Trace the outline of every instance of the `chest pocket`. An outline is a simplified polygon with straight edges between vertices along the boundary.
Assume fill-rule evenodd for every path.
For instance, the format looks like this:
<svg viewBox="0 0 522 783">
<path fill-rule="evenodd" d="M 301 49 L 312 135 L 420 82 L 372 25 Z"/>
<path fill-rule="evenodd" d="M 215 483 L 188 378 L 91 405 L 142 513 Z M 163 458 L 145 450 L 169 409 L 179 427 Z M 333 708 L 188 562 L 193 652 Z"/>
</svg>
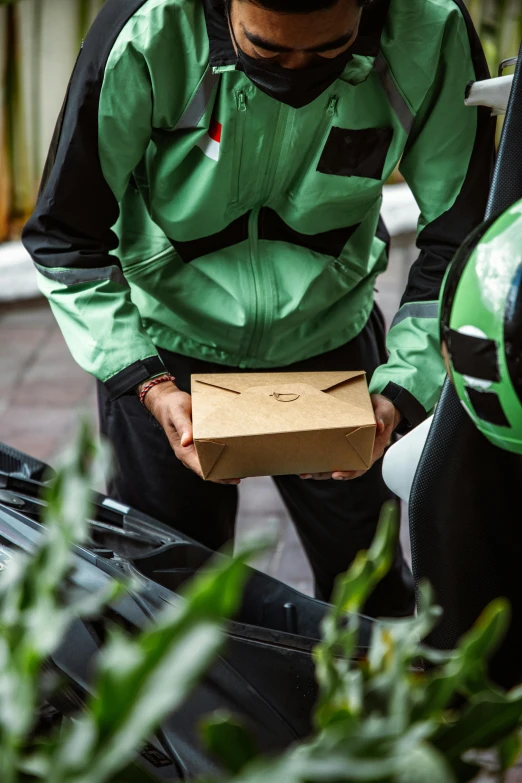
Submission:
<svg viewBox="0 0 522 783">
<path fill-rule="evenodd" d="M 332 127 L 318 162 L 317 171 L 324 174 L 348 177 L 360 177 L 370 179 L 381 180 L 387 155 L 393 136 L 393 128 L 348 129 L 337 127 Z"/>
</svg>

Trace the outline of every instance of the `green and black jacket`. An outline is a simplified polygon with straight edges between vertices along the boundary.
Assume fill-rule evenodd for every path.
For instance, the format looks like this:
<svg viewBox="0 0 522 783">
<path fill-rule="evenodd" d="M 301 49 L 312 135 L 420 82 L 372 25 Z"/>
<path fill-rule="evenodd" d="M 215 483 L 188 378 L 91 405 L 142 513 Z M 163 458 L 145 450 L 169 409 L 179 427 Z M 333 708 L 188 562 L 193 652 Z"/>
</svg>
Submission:
<svg viewBox="0 0 522 783">
<path fill-rule="evenodd" d="M 457 247 L 483 216 L 488 192 L 493 145 L 493 128 L 486 111 L 463 107 L 466 83 L 488 75 L 480 45 L 461 0 L 382 0 L 366 8 L 352 57 L 341 78 L 311 104 L 296 111 L 257 90 L 237 65 L 221 3 L 216 0 L 108 0 L 82 46 L 53 141 L 37 206 L 24 231 L 24 241 L 35 262 L 42 291 L 48 297 L 75 360 L 105 384 L 112 399 L 129 392 L 140 382 L 163 369 L 156 347 L 244 369 L 278 367 L 334 349 L 359 334 L 372 310 L 375 278 L 386 268 L 388 235 L 379 216 L 383 185 L 399 162 L 421 210 L 418 232 L 419 258 L 413 266 L 402 302 L 388 336 L 389 361 L 375 372 L 370 389 L 390 397 L 412 425 L 421 420 L 437 401 L 444 373 L 438 345 L 437 304 L 443 274 Z"/>
</svg>

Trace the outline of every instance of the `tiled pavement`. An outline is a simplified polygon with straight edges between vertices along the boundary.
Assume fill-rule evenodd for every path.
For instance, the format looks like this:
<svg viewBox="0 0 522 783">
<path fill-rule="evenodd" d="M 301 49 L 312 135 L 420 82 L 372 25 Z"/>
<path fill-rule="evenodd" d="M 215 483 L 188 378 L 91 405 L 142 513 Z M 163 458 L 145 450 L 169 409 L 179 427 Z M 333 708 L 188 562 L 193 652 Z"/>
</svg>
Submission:
<svg viewBox="0 0 522 783">
<path fill-rule="evenodd" d="M 72 437 L 81 408 L 89 410 L 94 418 L 96 407 L 93 380 L 78 367 L 71 357 L 47 304 L 41 300 L 23 306 L 19 305 L 0 306 L 0 440 L 29 454 L 52 463 L 54 457 Z M 274 547 L 263 558 L 259 565 L 268 572 L 307 592 L 311 592 L 311 573 L 285 508 L 270 478 L 244 480 L 241 487 L 238 537 L 245 536 L 249 531 L 269 528 L 276 531 Z M 410 236 L 395 240 L 388 272 L 378 280 L 378 299 L 389 323 L 397 307 L 414 254 Z M 403 542 L 409 553 L 408 535 L 404 527 Z"/>
</svg>

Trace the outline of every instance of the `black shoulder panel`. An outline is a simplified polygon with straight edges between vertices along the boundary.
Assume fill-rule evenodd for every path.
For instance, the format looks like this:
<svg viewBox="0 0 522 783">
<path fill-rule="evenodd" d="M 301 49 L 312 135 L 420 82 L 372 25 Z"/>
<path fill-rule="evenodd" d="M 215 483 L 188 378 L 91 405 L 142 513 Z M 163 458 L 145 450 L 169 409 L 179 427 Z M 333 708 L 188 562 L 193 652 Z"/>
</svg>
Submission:
<svg viewBox="0 0 522 783">
<path fill-rule="evenodd" d="M 117 239 L 111 228 L 118 218 L 118 204 L 103 175 L 98 152 L 98 108 L 106 63 L 115 41 L 126 23 L 146 0 L 108 0 L 101 9 L 86 38 L 77 59 L 55 130 L 45 167 L 37 206 L 23 233 L 24 244 L 34 261 L 45 267 L 96 268 L 116 264 L 116 259 L 107 253 L 117 247 Z"/>
<path fill-rule="evenodd" d="M 401 306 L 407 302 L 436 300 L 439 296 L 442 280 L 447 267 L 460 245 L 484 218 L 493 171 L 494 157 L 495 120 L 491 118 L 491 111 L 486 107 L 479 107 L 475 141 L 466 176 L 459 194 L 452 207 L 426 226 L 418 237 L 418 245 L 421 251 L 419 258 L 412 266 L 406 290 L 401 301 Z M 491 77 L 478 35 L 474 27 L 468 11 L 462 0 L 453 0 L 460 10 L 466 24 L 470 45 L 472 60 L 477 80 L 484 80 Z"/>
</svg>

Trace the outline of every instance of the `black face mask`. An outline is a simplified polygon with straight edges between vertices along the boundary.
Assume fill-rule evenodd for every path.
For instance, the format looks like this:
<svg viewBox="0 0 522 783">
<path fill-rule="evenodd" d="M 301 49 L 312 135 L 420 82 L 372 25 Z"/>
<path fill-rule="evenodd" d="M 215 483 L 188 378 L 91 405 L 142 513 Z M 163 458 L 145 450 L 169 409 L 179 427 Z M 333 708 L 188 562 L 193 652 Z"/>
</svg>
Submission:
<svg viewBox="0 0 522 783">
<path fill-rule="evenodd" d="M 342 73 L 347 64 L 353 58 L 350 49 L 333 58 L 321 58 L 325 61 L 306 68 L 296 69 L 284 68 L 278 64 L 266 62 L 248 55 L 241 49 L 236 39 L 231 22 L 229 22 L 235 44 L 237 48 L 238 60 L 237 69 L 242 70 L 249 79 L 257 88 L 278 101 L 298 109 L 312 102 L 327 89 Z M 227 2 L 227 16 L 229 17 Z"/>
</svg>

